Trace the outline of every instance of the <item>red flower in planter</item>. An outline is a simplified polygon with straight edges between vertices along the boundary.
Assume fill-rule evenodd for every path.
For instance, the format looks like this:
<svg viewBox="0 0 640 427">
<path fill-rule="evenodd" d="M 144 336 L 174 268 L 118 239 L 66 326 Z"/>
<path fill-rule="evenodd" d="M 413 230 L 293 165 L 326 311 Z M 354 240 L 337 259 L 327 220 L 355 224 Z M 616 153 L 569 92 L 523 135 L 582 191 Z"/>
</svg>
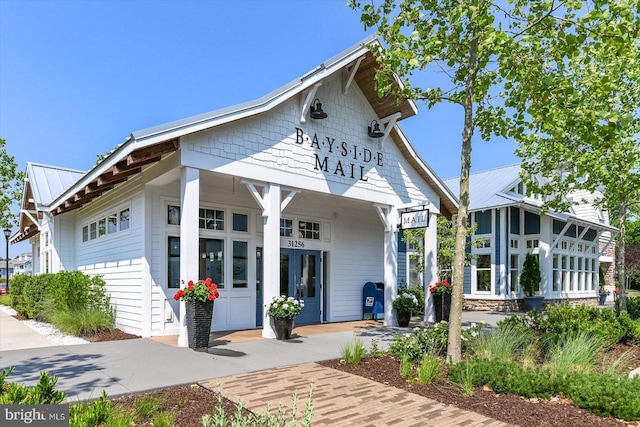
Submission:
<svg viewBox="0 0 640 427">
<path fill-rule="evenodd" d="M 193 301 L 201 301 L 203 302 L 216 300 L 220 295 L 216 284 L 212 282 L 211 278 L 206 278 L 208 279 L 196 281 L 198 282 L 189 281 L 186 288 L 178 290 L 174 296 L 174 300 Z M 182 283 L 184 283 L 183 279 Z"/>
<path fill-rule="evenodd" d="M 430 294 L 431 293 L 435 295 L 450 294 L 452 293 L 452 287 L 447 280 L 442 280 L 444 281 L 439 281 L 437 282 L 433 285 L 429 287 Z"/>
</svg>

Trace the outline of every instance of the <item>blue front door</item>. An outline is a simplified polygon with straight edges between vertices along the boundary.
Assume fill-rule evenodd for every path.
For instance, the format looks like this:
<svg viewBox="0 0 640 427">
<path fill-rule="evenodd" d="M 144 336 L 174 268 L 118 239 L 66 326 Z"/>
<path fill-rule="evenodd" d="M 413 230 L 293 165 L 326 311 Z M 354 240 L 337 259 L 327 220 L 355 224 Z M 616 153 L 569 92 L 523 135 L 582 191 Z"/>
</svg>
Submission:
<svg viewBox="0 0 640 427">
<path fill-rule="evenodd" d="M 305 305 L 302 311 L 295 319 L 295 324 L 307 324 L 320 323 L 321 313 L 320 307 L 321 295 L 320 270 L 321 262 L 321 251 L 316 251 L 289 249 L 281 249 L 280 264 L 281 273 L 280 294 L 293 297 L 303 300 Z"/>
</svg>

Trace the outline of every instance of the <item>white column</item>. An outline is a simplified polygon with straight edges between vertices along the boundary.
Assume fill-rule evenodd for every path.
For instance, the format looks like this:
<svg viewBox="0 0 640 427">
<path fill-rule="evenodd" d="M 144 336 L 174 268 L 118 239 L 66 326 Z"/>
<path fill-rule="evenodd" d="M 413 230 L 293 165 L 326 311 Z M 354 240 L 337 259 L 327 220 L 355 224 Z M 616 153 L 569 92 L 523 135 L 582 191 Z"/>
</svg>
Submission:
<svg viewBox="0 0 640 427">
<path fill-rule="evenodd" d="M 180 228 L 180 278 L 186 282 L 199 280 L 199 191 L 200 187 L 199 182 L 199 170 L 194 168 L 184 167 L 181 172 L 181 201 L 180 205 L 181 209 Z M 185 304 L 182 300 L 180 303 L 180 330 L 179 334 L 178 345 L 182 347 L 188 347 L 188 342 Z M 184 284 L 181 284 L 181 288 L 184 288 Z"/>
<path fill-rule="evenodd" d="M 280 288 L 280 224 L 281 190 L 280 185 L 271 183 L 264 187 L 263 202 L 264 235 L 263 254 L 263 303 L 266 307 L 274 296 L 278 296 Z M 263 308 L 263 327 L 262 336 L 265 338 L 275 338 L 275 332 L 271 323 L 271 320 L 267 314 L 266 308 Z"/>
<path fill-rule="evenodd" d="M 424 273 L 425 307 L 424 320 L 428 322 L 435 322 L 435 315 L 433 299 L 429 291 L 429 287 L 438 281 L 437 262 L 437 213 L 430 213 L 429 226 L 425 230 L 423 246 L 424 244 L 424 254 L 425 258 Z"/>
<path fill-rule="evenodd" d="M 393 298 L 397 295 L 397 248 L 398 230 L 397 232 L 398 216 L 397 209 L 391 206 L 383 210 L 385 217 L 384 250 L 384 310 L 384 326 L 398 326 L 396 314 L 392 307 Z"/>
<path fill-rule="evenodd" d="M 553 289 L 551 285 L 553 280 L 552 259 L 552 252 L 550 244 L 552 241 L 552 229 L 553 219 L 547 216 L 541 216 L 540 221 L 539 255 L 541 274 L 541 295 L 545 298 L 549 298 Z"/>
</svg>

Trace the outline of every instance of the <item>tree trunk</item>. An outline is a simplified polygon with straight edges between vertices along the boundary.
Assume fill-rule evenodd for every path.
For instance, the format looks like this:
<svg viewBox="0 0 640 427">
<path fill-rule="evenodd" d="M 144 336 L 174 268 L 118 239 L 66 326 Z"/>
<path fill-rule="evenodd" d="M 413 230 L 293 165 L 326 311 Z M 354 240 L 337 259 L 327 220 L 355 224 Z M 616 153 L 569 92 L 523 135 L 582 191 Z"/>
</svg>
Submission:
<svg viewBox="0 0 640 427">
<path fill-rule="evenodd" d="M 449 323 L 449 338 L 447 352 L 447 358 L 450 363 L 457 363 L 461 360 L 462 352 L 461 334 L 462 324 L 461 320 L 463 299 L 464 266 L 465 262 L 469 200 L 469 179 L 472 147 L 471 142 L 474 130 L 473 117 L 473 99 L 477 70 L 477 53 L 478 41 L 475 37 L 471 42 L 468 63 L 468 73 L 466 83 L 466 94 L 464 106 L 464 126 L 462 134 L 461 165 L 459 203 L 459 207 L 457 216 L 453 279 L 453 287 Z"/>
<path fill-rule="evenodd" d="M 619 298 L 619 307 L 620 311 L 627 311 L 627 284 L 625 278 L 626 273 L 625 268 L 625 250 L 626 228 L 627 204 L 626 196 L 624 194 L 620 194 L 619 199 L 618 213 L 619 217 L 619 231 L 618 254 L 616 258 L 616 265 L 618 280 L 618 287 L 620 291 L 618 298 Z"/>
</svg>

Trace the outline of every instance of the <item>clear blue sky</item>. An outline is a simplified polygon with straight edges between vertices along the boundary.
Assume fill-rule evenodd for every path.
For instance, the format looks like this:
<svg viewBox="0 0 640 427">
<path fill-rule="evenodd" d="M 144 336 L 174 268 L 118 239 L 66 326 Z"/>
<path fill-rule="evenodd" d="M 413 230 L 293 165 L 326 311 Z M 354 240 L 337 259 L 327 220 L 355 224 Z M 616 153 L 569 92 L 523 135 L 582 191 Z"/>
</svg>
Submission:
<svg viewBox="0 0 640 427">
<path fill-rule="evenodd" d="M 23 170 L 27 161 L 87 170 L 95 164 L 97 154 L 112 150 L 134 131 L 258 98 L 301 76 L 324 61 L 368 36 L 359 20 L 359 14 L 346 6 L 346 0 L 211 0 L 207 1 L 83 0 L 0 0 L 0 137 L 7 141 L 6 148 Z M 462 116 L 461 107 L 443 104 L 430 110 L 419 104 L 419 115 L 400 122 L 418 152 L 443 179 L 459 175 Z M 473 143 L 472 172 L 519 162 L 513 153 L 515 144 L 504 141 L 483 142 L 478 136 Z M 21 244 L 10 247 L 11 257 L 29 248 Z"/>
</svg>

